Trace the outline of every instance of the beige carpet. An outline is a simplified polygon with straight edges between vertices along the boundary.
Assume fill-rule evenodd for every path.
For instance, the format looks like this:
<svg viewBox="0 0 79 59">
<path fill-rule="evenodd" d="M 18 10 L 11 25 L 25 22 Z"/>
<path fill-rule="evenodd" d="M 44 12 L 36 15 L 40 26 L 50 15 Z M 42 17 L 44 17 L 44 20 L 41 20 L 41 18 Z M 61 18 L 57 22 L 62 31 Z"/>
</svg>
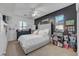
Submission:
<svg viewBox="0 0 79 59">
<path fill-rule="evenodd" d="M 41 48 L 30 53 L 26 55 L 27 56 L 76 56 L 77 55 L 72 49 L 68 49 L 62 48 L 55 46 L 54 45 L 50 43 L 50 44 L 47 45 Z M 25 56 L 25 54 L 24 53 L 24 52 L 21 47 L 17 41 L 11 41 L 13 42 L 9 42 L 7 50 L 6 56 Z"/>
<path fill-rule="evenodd" d="M 17 41 L 11 41 L 13 42 L 9 42 L 6 53 L 6 56 L 24 56 L 25 55 L 24 52 L 21 47 Z"/>
</svg>

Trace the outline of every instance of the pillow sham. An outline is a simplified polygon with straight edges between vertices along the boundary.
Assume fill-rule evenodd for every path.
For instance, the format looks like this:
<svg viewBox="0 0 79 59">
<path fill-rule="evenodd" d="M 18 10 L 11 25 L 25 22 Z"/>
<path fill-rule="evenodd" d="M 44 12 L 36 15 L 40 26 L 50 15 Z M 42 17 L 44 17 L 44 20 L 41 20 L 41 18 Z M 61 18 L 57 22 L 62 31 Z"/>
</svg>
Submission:
<svg viewBox="0 0 79 59">
<path fill-rule="evenodd" d="M 46 35 L 50 34 L 49 33 L 49 29 L 45 29 L 43 30 L 39 30 L 39 34 Z"/>
<path fill-rule="evenodd" d="M 32 33 L 36 35 L 37 35 L 39 31 L 37 30 Z"/>
</svg>

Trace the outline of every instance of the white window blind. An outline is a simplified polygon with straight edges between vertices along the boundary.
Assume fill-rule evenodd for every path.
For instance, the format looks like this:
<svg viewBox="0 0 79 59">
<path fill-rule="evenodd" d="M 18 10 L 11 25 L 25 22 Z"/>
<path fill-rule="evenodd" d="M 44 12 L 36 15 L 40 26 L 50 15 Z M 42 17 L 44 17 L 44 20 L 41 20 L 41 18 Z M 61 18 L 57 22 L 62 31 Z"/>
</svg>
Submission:
<svg viewBox="0 0 79 59">
<path fill-rule="evenodd" d="M 19 24 L 19 29 L 22 30 L 26 29 L 27 25 L 28 24 L 24 21 L 20 21 Z"/>
</svg>

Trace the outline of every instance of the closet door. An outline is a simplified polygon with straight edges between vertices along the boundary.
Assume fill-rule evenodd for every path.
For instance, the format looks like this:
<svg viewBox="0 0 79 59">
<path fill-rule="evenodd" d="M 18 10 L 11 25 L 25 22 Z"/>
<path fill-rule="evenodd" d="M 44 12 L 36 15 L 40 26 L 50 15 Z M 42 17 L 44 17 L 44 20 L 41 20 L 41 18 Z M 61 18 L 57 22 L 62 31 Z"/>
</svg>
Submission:
<svg viewBox="0 0 79 59">
<path fill-rule="evenodd" d="M 12 19 L 10 19 L 9 21 L 8 19 L 8 24 L 7 33 L 8 41 L 11 41 L 16 40 L 16 28 L 15 30 L 16 25 L 13 23 L 17 22 Z"/>
<path fill-rule="evenodd" d="M 0 13 L 0 55 L 5 55 L 7 46 L 8 41 L 7 40 L 6 34 L 5 31 L 6 33 L 5 29 L 5 25 L 6 25 L 2 19 L 2 15 Z"/>
<path fill-rule="evenodd" d="M 8 28 L 8 41 L 11 41 L 16 40 L 16 31 L 14 29 L 10 28 L 9 30 Z"/>
</svg>

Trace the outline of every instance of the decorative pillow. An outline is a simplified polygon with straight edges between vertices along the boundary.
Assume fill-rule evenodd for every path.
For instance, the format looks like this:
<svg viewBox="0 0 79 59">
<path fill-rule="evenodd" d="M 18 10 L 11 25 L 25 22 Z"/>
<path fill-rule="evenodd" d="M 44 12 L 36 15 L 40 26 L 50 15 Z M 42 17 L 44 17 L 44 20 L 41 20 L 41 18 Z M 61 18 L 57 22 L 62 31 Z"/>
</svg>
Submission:
<svg viewBox="0 0 79 59">
<path fill-rule="evenodd" d="M 39 31 L 37 30 L 32 33 L 36 35 L 37 35 Z"/>
</svg>

